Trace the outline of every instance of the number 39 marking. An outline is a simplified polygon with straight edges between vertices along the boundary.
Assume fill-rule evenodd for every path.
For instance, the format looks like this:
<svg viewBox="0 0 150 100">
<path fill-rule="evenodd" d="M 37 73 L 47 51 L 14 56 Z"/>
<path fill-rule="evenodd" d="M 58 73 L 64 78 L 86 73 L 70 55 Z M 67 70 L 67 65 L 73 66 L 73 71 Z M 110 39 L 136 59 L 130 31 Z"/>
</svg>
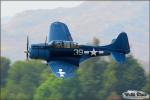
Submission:
<svg viewBox="0 0 150 100">
<path fill-rule="evenodd" d="M 83 55 L 83 49 L 74 49 L 73 52 L 74 50 L 74 55 Z"/>
</svg>

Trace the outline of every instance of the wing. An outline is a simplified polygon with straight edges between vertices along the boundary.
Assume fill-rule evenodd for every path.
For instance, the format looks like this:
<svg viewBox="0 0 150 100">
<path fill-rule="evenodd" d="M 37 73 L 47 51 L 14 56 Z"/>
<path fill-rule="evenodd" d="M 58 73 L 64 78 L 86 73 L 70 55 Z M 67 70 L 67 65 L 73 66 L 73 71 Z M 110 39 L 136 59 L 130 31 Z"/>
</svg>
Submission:
<svg viewBox="0 0 150 100">
<path fill-rule="evenodd" d="M 52 72 L 54 73 L 56 77 L 61 78 L 69 78 L 74 76 L 75 74 L 75 72 L 77 69 L 79 67 L 72 64 L 62 61 L 51 61 L 48 63 L 51 68 Z"/>
<path fill-rule="evenodd" d="M 92 57 L 88 55 L 84 55 L 82 56 L 81 57 L 79 63 L 79 64 L 88 59 Z"/>
<path fill-rule="evenodd" d="M 50 27 L 49 38 L 48 42 L 52 41 L 53 40 L 60 40 L 69 41 L 73 41 L 73 40 L 70 33 L 68 28 L 67 25 L 63 24 L 65 23 L 59 22 L 55 22 L 53 23 L 52 23 Z"/>
</svg>

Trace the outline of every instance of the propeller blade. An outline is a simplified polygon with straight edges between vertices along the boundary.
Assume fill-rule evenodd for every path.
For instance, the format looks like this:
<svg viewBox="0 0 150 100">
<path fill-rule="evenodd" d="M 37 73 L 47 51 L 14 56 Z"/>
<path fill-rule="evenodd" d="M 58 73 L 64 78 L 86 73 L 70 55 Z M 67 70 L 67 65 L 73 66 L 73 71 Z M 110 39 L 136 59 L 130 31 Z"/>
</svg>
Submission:
<svg viewBox="0 0 150 100">
<path fill-rule="evenodd" d="M 26 53 L 26 59 L 28 62 L 28 53 Z"/>
<path fill-rule="evenodd" d="M 28 52 L 29 44 L 29 38 L 27 34 L 27 50 Z"/>
<path fill-rule="evenodd" d="M 23 52 L 26 53 L 26 59 L 28 62 L 29 57 L 29 53 L 28 55 L 29 51 L 29 38 L 27 34 L 27 40 L 26 47 L 26 51 Z"/>
<path fill-rule="evenodd" d="M 46 46 L 47 41 L 47 37 L 46 35 L 45 44 Z"/>
</svg>

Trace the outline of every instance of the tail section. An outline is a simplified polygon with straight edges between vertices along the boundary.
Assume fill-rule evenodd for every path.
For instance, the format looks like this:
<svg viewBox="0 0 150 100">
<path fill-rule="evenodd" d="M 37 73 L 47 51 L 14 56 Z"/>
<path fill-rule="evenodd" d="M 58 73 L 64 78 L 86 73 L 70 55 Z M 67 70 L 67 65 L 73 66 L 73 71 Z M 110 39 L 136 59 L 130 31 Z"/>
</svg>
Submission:
<svg viewBox="0 0 150 100">
<path fill-rule="evenodd" d="M 113 43 L 107 46 L 107 47 L 111 53 L 112 56 L 117 62 L 122 63 L 125 61 L 125 54 L 128 54 L 130 52 L 130 48 L 127 35 L 125 32 L 121 32 L 123 33 L 120 33 L 118 37 L 116 38 L 118 39 L 113 39 L 112 42 Z"/>
</svg>

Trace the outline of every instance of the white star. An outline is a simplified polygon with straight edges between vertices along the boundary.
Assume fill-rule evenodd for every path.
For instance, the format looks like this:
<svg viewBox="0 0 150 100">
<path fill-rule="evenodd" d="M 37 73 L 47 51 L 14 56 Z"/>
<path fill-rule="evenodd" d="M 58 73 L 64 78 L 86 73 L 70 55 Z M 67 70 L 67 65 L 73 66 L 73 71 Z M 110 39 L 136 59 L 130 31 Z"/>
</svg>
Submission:
<svg viewBox="0 0 150 100">
<path fill-rule="evenodd" d="M 56 72 L 60 74 L 60 77 L 64 77 L 65 76 L 63 75 L 67 73 L 62 71 L 64 70 L 60 69 L 59 68 L 59 72 Z"/>
<path fill-rule="evenodd" d="M 95 51 L 94 47 L 92 51 L 89 52 L 91 52 L 91 56 L 94 55 L 92 56 L 96 56 L 97 51 Z"/>
</svg>

